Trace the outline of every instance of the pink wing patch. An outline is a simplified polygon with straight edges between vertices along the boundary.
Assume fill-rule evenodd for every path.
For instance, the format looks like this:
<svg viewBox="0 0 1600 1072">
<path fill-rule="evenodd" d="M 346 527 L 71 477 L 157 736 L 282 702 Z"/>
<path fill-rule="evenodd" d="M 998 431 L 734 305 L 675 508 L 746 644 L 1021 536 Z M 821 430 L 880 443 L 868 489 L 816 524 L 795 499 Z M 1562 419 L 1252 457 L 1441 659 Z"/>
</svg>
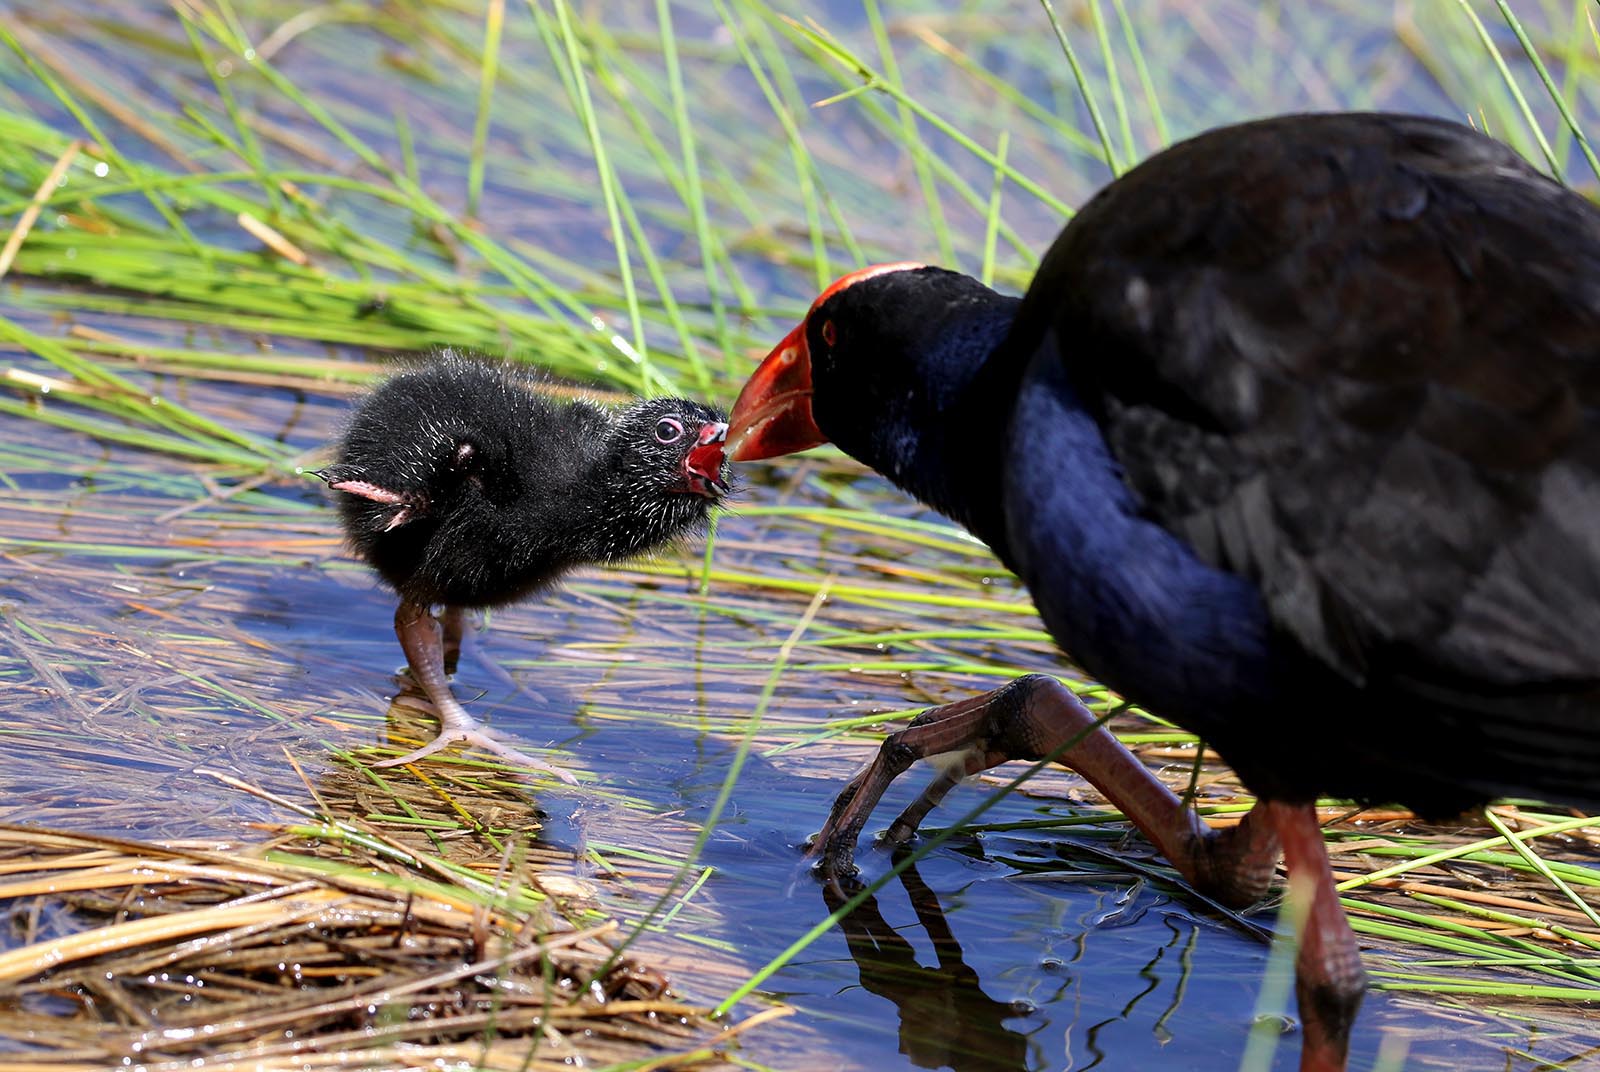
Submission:
<svg viewBox="0 0 1600 1072">
<path fill-rule="evenodd" d="M 356 480 L 344 480 L 329 484 L 331 490 L 341 491 L 384 504 L 402 504 L 407 501 L 405 497 L 392 491 L 364 481 Z"/>
<path fill-rule="evenodd" d="M 328 485 L 333 490 L 340 491 L 387 505 L 398 505 L 402 507 L 386 524 L 384 531 L 388 532 L 408 522 L 414 515 L 413 503 L 405 496 L 365 481 L 357 480 L 343 480 Z"/>
</svg>

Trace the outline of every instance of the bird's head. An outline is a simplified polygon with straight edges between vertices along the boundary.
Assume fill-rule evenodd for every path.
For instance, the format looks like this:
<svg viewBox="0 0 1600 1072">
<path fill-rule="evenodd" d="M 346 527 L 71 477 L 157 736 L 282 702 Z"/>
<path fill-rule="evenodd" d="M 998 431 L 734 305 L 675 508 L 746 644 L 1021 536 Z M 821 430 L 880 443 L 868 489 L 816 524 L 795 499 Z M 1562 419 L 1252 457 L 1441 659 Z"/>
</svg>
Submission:
<svg viewBox="0 0 1600 1072">
<path fill-rule="evenodd" d="M 840 278 L 817 297 L 805 318 L 766 357 L 743 388 L 730 417 L 728 452 L 733 460 L 746 461 L 788 454 L 829 441 L 899 482 L 918 449 L 934 437 L 999 435 L 997 428 L 946 428 L 949 416 L 975 374 L 1008 329 L 1017 299 L 1005 297 L 967 275 L 904 261 L 865 268 Z"/>
<path fill-rule="evenodd" d="M 690 400 L 660 398 L 641 401 L 620 414 L 617 431 L 624 445 L 630 477 L 645 490 L 665 494 L 700 496 L 714 502 L 729 492 L 728 465 L 724 450 L 727 427 L 720 414 L 708 407 Z"/>
</svg>

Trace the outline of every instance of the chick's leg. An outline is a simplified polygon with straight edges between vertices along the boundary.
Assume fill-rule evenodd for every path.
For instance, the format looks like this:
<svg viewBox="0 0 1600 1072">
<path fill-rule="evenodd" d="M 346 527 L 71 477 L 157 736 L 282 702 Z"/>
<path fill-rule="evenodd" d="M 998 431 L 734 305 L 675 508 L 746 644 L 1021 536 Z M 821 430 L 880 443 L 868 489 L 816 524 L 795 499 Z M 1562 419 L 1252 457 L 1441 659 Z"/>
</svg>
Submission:
<svg viewBox="0 0 1600 1072">
<path fill-rule="evenodd" d="M 374 763 L 378 767 L 391 767 L 416 762 L 454 744 L 465 744 L 492 752 L 512 762 L 552 774 L 566 782 L 575 784 L 576 780 L 570 773 L 501 742 L 464 710 L 451 693 L 446 675 L 445 664 L 452 629 L 449 610 L 443 630 L 426 605 L 402 601 L 396 613 L 395 628 L 413 675 L 437 710 L 441 725 L 437 737 L 426 745 L 404 755 Z M 460 617 L 456 611 L 453 628 L 455 648 L 459 651 Z"/>
</svg>

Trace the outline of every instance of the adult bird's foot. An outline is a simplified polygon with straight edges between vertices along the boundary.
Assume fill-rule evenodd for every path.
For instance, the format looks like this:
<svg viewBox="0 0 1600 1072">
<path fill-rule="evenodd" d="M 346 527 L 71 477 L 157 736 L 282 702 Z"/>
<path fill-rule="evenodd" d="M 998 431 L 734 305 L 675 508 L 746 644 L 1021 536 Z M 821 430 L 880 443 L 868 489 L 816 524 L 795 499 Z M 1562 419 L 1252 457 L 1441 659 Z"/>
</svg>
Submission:
<svg viewBox="0 0 1600 1072">
<path fill-rule="evenodd" d="M 1314 806 L 1262 800 L 1249 814 L 1262 816 L 1262 825 L 1274 827 L 1277 842 L 1281 843 L 1292 897 L 1296 889 L 1309 900 L 1301 929 L 1296 964 L 1296 992 L 1304 1034 L 1300 1072 L 1343 1072 L 1346 1066 L 1349 1040 L 1366 988 L 1366 977 L 1361 963 L 1359 946 L 1342 907 Z"/>
<path fill-rule="evenodd" d="M 1262 898 L 1271 883 L 1281 848 L 1287 873 L 1311 896 L 1297 959 L 1297 995 L 1305 1035 L 1300 1072 L 1343 1072 L 1349 1037 L 1366 986 L 1358 946 L 1341 907 L 1313 805 L 1262 800 L 1232 828 L 1213 831 L 1142 765 L 1070 691 L 1053 678 L 1031 674 L 990 693 L 923 712 L 906 729 L 887 737 L 875 758 L 842 791 L 810 851 L 821 856 L 818 872 L 836 891 L 849 881 L 855 842 L 886 787 L 919 758 L 934 758 L 941 770 L 926 790 L 890 827 L 886 838 L 896 842 L 910 838 L 923 818 L 962 777 L 1012 759 L 1035 760 L 1048 755 L 1084 776 L 1145 834 L 1198 891 L 1230 907 L 1242 907 Z"/>
<path fill-rule="evenodd" d="M 862 805 L 857 799 L 865 783 L 880 781 L 885 788 L 898 771 L 875 774 L 875 769 L 883 765 L 883 751 L 856 775 L 836 797 L 828 818 L 821 829 L 807 843 L 806 854 L 818 857 L 815 873 L 838 893 L 857 871 L 854 861 L 855 846 L 876 800 Z M 902 825 L 898 820 L 891 831 L 885 834 L 885 841 L 894 841 L 894 829 Z M 916 832 L 914 826 L 899 840 L 906 840 Z"/>
<path fill-rule="evenodd" d="M 1040 675 L 1028 675 L 992 692 L 925 711 L 904 730 L 887 737 L 877 754 L 838 795 L 825 825 L 813 840 L 809 852 L 819 856 L 818 875 L 831 883 L 853 872 L 854 847 L 879 799 L 892 781 L 920 759 L 938 757 L 940 771 L 919 797 L 891 825 L 884 838 L 895 845 L 912 837 L 923 819 L 962 778 L 1011 759 L 1038 758 L 1023 741 L 1009 739 L 1020 722 L 1020 712 L 1051 690 L 1066 691 L 1056 680 Z"/>
<path fill-rule="evenodd" d="M 928 813 L 963 778 L 1011 760 L 1037 760 L 1048 755 L 1083 776 L 1127 816 L 1198 891 L 1232 908 L 1252 904 L 1266 893 L 1273 875 L 1279 848 L 1275 824 L 1248 815 L 1234 830 L 1212 831 L 1133 756 L 1063 684 L 1045 675 L 1026 675 L 995 691 L 923 712 L 906 729 L 887 737 L 875 758 L 843 789 L 810 851 L 820 856 L 818 874 L 830 882 L 853 871 L 854 847 L 872 811 L 891 782 L 919 759 L 934 758 L 940 771 L 924 791 L 891 825 L 885 838 L 895 844 L 910 838 Z"/>
<path fill-rule="evenodd" d="M 569 784 L 577 784 L 577 779 L 567 771 L 521 751 L 499 740 L 490 732 L 473 721 L 473 726 L 442 726 L 438 736 L 425 745 L 401 756 L 376 762 L 372 765 L 383 769 L 417 762 L 456 744 L 488 751 L 516 764 L 550 774 Z"/>
</svg>

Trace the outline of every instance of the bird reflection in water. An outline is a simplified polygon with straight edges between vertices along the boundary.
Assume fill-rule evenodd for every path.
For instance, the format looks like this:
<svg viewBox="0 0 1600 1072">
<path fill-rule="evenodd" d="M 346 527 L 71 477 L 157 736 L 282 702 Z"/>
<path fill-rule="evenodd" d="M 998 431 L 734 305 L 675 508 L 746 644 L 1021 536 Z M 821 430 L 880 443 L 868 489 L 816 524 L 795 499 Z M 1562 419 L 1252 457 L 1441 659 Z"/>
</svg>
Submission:
<svg viewBox="0 0 1600 1072">
<path fill-rule="evenodd" d="M 872 895 L 839 922 L 865 991 L 893 1002 L 899 1014 L 899 1049 L 915 1067 L 989 1072 L 1043 1068 L 1088 1072 L 1093 1069 L 1135 1067 L 1154 1059 L 1176 1068 L 1209 1068 L 1213 1053 L 1196 1065 L 1193 1052 L 1170 1053 L 1165 1047 L 1175 1038 L 1173 1019 L 1186 1009 L 1190 1026 L 1232 1022 L 1226 1011 L 1192 1007 L 1196 948 L 1205 925 L 1173 900 L 1170 885 L 1103 859 L 1085 864 L 1076 845 L 1071 864 L 1043 848 L 1018 846 L 1006 851 L 1006 864 L 1022 868 L 1005 883 L 1014 890 L 1031 888 L 1059 910 L 1072 900 L 1081 906 L 1054 924 L 1034 929 L 1037 956 L 1018 964 L 1003 934 L 986 925 L 967 936 L 978 966 L 971 965 L 936 893 L 910 865 L 899 876 L 918 924 L 930 939 L 937 964 L 920 963 L 907 926 L 890 924 Z M 1089 954 L 1095 935 L 1124 928 L 1139 928 L 1148 957 L 1141 962 L 1118 958 L 1119 965 L 1107 972 L 1104 959 Z M 1222 927 L 1266 941 L 1271 931 L 1214 905 Z M 835 912 L 861 887 L 853 881 L 822 884 L 825 905 Z M 1016 997 L 1002 1001 L 987 994 L 982 976 L 1001 978 Z M 988 917 L 982 896 L 967 886 L 959 896 L 978 918 Z M 1163 927 L 1169 936 L 1150 950 L 1150 928 Z M 1093 888 L 1064 899 L 1062 887 L 1082 884 Z M 912 849 L 895 850 L 897 864 Z"/>
<path fill-rule="evenodd" d="M 899 874 L 918 921 L 932 943 L 937 965 L 930 967 L 919 963 L 913 944 L 885 920 L 874 897 L 870 896 L 840 921 L 851 955 L 859 969 L 862 988 L 893 1003 L 900 1013 L 900 1050 L 916 1067 L 970 1072 L 1029 1069 L 1030 1037 L 1006 1026 L 1005 1021 L 1029 1015 L 1029 1004 L 994 999 L 983 991 L 977 970 L 968 965 L 937 896 L 911 865 Z M 822 893 L 829 912 L 837 911 L 851 896 L 836 883 L 822 883 Z"/>
</svg>

